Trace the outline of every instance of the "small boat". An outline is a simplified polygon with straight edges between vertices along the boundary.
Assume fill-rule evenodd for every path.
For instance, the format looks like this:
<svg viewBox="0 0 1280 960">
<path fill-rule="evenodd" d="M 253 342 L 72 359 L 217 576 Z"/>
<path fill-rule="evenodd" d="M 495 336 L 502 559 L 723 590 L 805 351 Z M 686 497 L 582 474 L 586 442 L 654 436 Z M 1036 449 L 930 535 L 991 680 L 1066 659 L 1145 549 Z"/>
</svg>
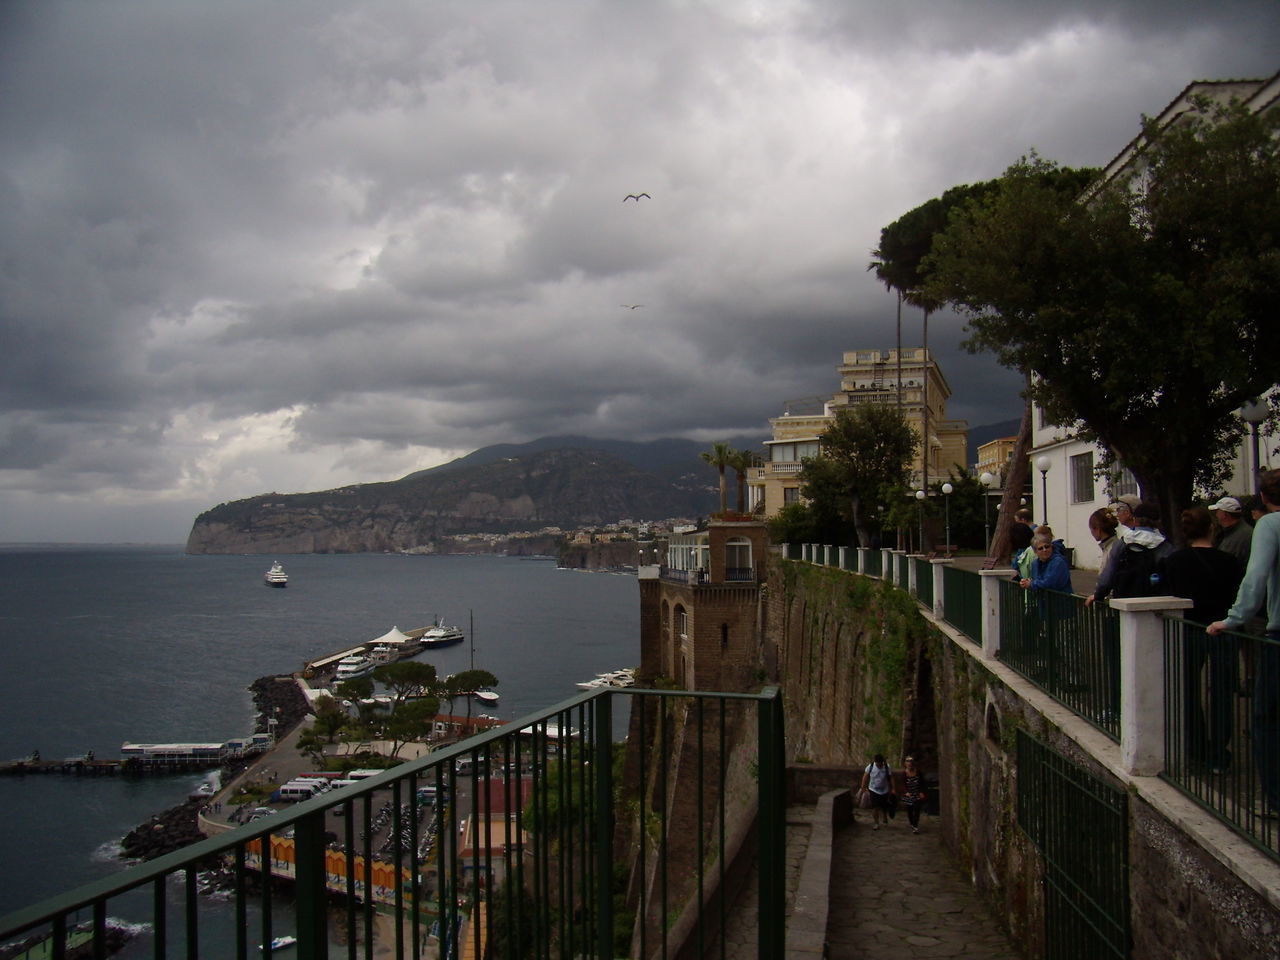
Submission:
<svg viewBox="0 0 1280 960">
<path fill-rule="evenodd" d="M 292 935 L 286 935 L 273 938 L 270 944 L 269 950 L 274 951 L 295 945 L 298 939 Z M 263 948 L 259 946 L 260 951 Z"/>
<path fill-rule="evenodd" d="M 499 699 L 499 695 L 491 689 L 479 689 L 472 692 L 475 699 L 484 704 L 489 705 L 496 704 Z"/>
<path fill-rule="evenodd" d="M 279 562 L 274 562 L 264 576 L 264 582 L 269 586 L 282 588 L 287 586 L 288 581 L 288 577 L 282 566 Z"/>
<path fill-rule="evenodd" d="M 446 626 L 442 617 L 438 617 L 435 623 L 422 634 L 420 641 L 423 647 L 441 647 L 461 642 L 464 638 L 464 633 L 457 626 Z"/>
<path fill-rule="evenodd" d="M 340 682 L 364 676 L 372 671 L 377 665 L 372 658 L 356 654 L 341 658 L 338 662 L 335 677 L 335 682 Z"/>
<path fill-rule="evenodd" d="M 577 683 L 576 686 L 582 689 L 595 689 L 601 687 L 608 687 L 623 688 L 635 685 L 634 670 L 629 668 L 601 673 L 591 680 Z"/>
</svg>

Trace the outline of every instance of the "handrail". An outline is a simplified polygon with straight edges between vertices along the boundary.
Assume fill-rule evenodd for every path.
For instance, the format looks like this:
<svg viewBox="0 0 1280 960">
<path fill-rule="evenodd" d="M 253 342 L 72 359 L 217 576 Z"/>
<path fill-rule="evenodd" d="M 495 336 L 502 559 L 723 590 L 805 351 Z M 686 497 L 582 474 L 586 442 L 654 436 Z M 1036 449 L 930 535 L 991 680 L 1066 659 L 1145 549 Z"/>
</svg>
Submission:
<svg viewBox="0 0 1280 960">
<path fill-rule="evenodd" d="M 334 891 L 347 894 L 348 955 L 355 958 L 357 937 L 373 930 L 373 800 L 392 794 L 384 875 L 390 877 L 385 907 L 396 919 L 397 956 L 420 957 L 425 934 L 414 933 L 436 916 L 440 956 L 456 956 L 460 938 L 535 936 L 549 950 L 554 942 L 576 954 L 614 958 L 616 876 L 611 862 L 620 839 L 650 846 L 643 810 L 680 819 L 689 790 L 665 798 L 630 769 L 619 780 L 614 767 L 613 706 L 659 704 L 657 733 L 631 725 L 638 742 L 629 754 L 654 752 L 648 768 L 673 781 L 690 748 L 672 755 L 673 724 L 685 710 L 685 722 L 697 728 L 696 769 L 726 768 L 731 750 L 756 748 L 759 861 L 760 870 L 760 957 L 779 955 L 784 927 L 782 893 L 784 830 L 782 712 L 777 688 L 754 693 L 606 688 L 581 693 L 555 705 L 281 811 L 1 917 L 0 940 L 49 935 L 54 957 L 62 955 L 68 932 L 84 925 L 79 914 L 90 911 L 95 951 L 105 950 L 108 902 L 151 885 L 156 956 L 166 956 L 168 938 L 185 935 L 187 956 L 201 952 L 194 873 L 211 857 L 230 862 L 235 874 L 235 956 L 256 956 L 246 910 L 245 876 L 287 850 L 295 883 L 296 931 L 299 957 L 328 956 L 326 898 Z M 701 774 L 685 771 L 698 784 L 697 797 L 715 808 L 697 811 L 698 823 L 720 823 L 720 848 L 706 835 L 671 837 L 678 850 L 657 850 L 664 862 L 690 856 L 701 888 L 705 866 L 724 856 L 724 822 L 734 816 L 726 801 L 741 785 L 704 794 Z M 656 907 L 641 894 L 638 926 L 672 935 L 645 918 L 653 909 L 685 911 L 694 898 L 684 876 L 670 882 L 670 898 Z M 166 881 L 186 875 L 186 912 L 173 920 L 166 917 Z M 738 702 L 755 709 L 757 734 L 745 744 L 727 705 Z M 263 884 L 259 943 L 272 939 L 271 884 Z M 346 839 L 326 844 L 326 814 L 344 810 Z M 704 703 L 719 702 L 720 736 L 703 738 Z M 459 836 L 467 821 L 458 809 L 470 800 L 470 832 Z M 512 795 L 512 784 L 518 801 L 514 810 L 494 810 Z M 367 834 L 355 841 L 356 820 L 362 817 Z M 469 775 L 459 772 L 457 760 L 472 759 Z M 483 912 L 486 930 L 466 921 Z M 231 946 L 205 953 L 230 956 Z M 695 914 L 701 918 L 703 899 L 696 897 Z M 434 818 L 419 832 L 423 817 Z"/>
</svg>

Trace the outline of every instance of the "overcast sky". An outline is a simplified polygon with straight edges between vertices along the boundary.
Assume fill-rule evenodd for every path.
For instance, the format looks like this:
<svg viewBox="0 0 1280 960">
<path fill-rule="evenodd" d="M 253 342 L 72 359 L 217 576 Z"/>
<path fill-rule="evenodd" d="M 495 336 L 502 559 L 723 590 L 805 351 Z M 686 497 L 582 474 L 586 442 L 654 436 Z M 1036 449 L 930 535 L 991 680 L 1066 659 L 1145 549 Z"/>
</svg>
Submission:
<svg viewBox="0 0 1280 960">
<path fill-rule="evenodd" d="M 865 270 L 882 226 L 952 185 L 995 177 L 1029 149 L 1069 165 L 1103 165 L 1191 80 L 1268 76 L 1280 67 L 1280 3 L 1002 0 L 791 2 L 529 2 L 230 2 L 6 0 L 0 21 L 0 540 L 183 542 L 196 513 L 225 500 L 395 478 L 488 445 L 568 432 L 634 440 L 764 434 L 786 399 L 834 392 L 842 350 L 895 345 L 895 300 Z M 929 334 L 954 392 L 947 412 L 976 426 L 1018 416 L 1017 380 L 988 357 L 963 354 L 959 320 L 937 316 Z M 904 343 L 919 344 L 920 314 L 905 313 Z"/>
</svg>

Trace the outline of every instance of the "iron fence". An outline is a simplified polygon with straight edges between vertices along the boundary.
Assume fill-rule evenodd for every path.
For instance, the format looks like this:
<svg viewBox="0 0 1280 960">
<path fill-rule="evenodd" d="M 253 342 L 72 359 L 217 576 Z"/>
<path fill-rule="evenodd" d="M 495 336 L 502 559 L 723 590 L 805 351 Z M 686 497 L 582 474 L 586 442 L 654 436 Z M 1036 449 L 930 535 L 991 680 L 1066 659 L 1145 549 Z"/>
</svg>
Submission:
<svg viewBox="0 0 1280 960">
<path fill-rule="evenodd" d="M 864 563 L 864 568 L 861 573 L 869 576 L 878 577 L 882 576 L 883 571 L 882 558 L 882 552 L 877 549 L 868 549 L 863 553 Z"/>
<path fill-rule="evenodd" d="M 943 619 L 972 641 L 980 645 L 982 641 L 982 586 L 979 574 L 948 565 L 943 568 Z"/>
<path fill-rule="evenodd" d="M 119 918 L 134 926 L 151 956 L 266 957 L 277 938 L 291 938 L 301 959 L 380 956 L 460 958 L 667 956 L 674 929 L 698 946 L 698 956 L 725 956 L 724 925 L 729 906 L 722 897 L 730 842 L 754 821 L 758 864 L 758 957 L 782 956 L 784 935 L 784 829 L 782 712 L 776 688 L 756 695 L 609 689 L 583 694 L 549 709 L 292 806 L 0 919 L 0 942 L 25 942 L 55 960 L 73 948 L 99 958 L 109 953 Z M 628 706 L 630 750 L 614 741 L 614 707 Z"/>
<path fill-rule="evenodd" d="M 1227 631 L 1214 637 L 1207 634 L 1203 625 L 1177 617 L 1164 617 L 1165 777 L 1273 858 L 1280 859 L 1280 836 L 1276 817 L 1280 810 L 1280 643 L 1249 634 Z"/>
<path fill-rule="evenodd" d="M 1000 659 L 1060 702 L 1085 718 L 1114 740 L 1120 740 L 1120 651 L 1118 614 L 1103 604 L 1086 607 L 1082 597 L 1045 590 L 1024 590 L 1012 579 L 1000 582 Z"/>
<path fill-rule="evenodd" d="M 901 589 L 906 590 L 909 582 L 909 570 L 910 558 L 905 554 L 895 554 L 896 558 L 896 585 Z"/>
<path fill-rule="evenodd" d="M 926 559 L 917 557 L 913 560 L 915 567 L 916 596 L 919 601 L 928 608 L 932 609 L 934 601 L 933 578 L 933 565 Z"/>
</svg>

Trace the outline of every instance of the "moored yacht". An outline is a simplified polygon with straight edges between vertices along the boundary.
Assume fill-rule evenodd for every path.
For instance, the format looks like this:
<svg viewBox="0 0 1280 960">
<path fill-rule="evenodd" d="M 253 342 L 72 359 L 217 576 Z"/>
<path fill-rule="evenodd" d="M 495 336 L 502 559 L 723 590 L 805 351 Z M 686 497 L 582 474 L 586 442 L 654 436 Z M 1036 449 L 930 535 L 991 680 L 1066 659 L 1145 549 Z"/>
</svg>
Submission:
<svg viewBox="0 0 1280 960">
<path fill-rule="evenodd" d="M 338 661 L 335 678 L 335 682 L 340 682 L 364 676 L 372 671 L 377 664 L 371 657 L 356 654 L 344 657 Z"/>
<path fill-rule="evenodd" d="M 423 633 L 420 640 L 424 647 L 438 647 L 450 645 L 460 642 L 464 639 L 464 633 L 457 626 L 446 626 L 442 617 L 437 617 L 436 622 Z"/>
</svg>

